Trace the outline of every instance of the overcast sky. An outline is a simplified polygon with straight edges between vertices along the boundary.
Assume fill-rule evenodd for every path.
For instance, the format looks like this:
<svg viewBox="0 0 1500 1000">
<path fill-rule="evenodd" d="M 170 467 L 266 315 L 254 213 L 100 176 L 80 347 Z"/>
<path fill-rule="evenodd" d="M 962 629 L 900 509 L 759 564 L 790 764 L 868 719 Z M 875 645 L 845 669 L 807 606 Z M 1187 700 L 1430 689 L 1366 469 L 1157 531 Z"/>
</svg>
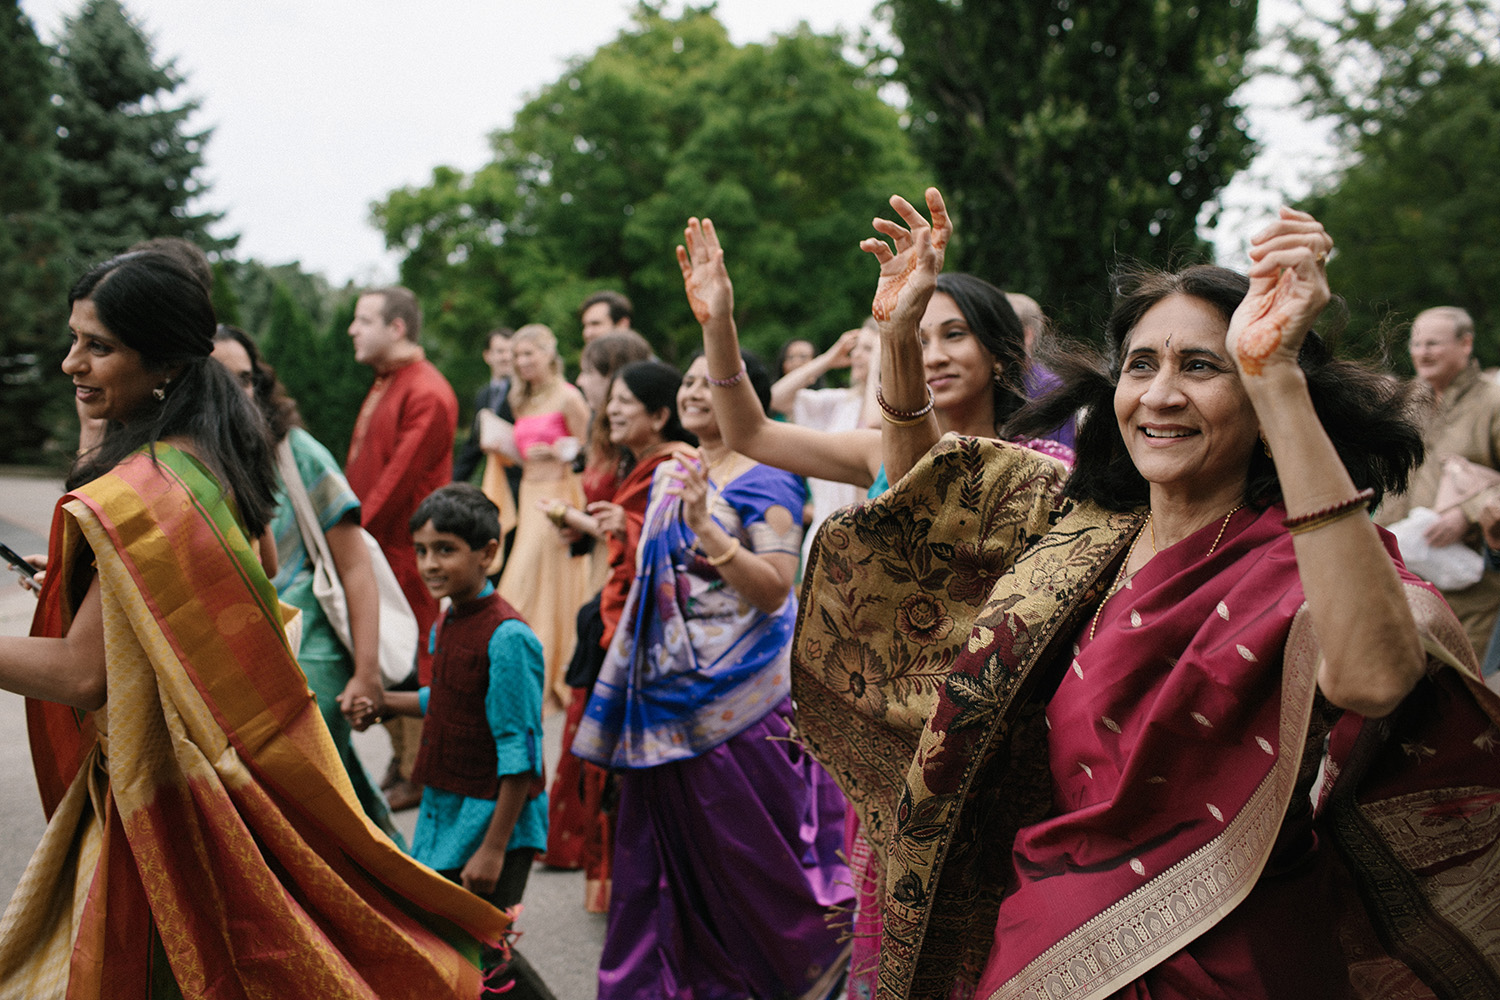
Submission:
<svg viewBox="0 0 1500 1000">
<path fill-rule="evenodd" d="M 199 0 L 125 0 L 153 39 L 158 61 L 173 59 L 187 82 L 178 94 L 196 98 L 202 107 L 191 127 L 215 129 L 206 151 L 206 177 L 213 186 L 202 207 L 227 212 L 220 230 L 240 233 L 237 256 L 253 256 L 271 264 L 295 261 L 338 282 L 390 280 L 397 264 L 369 220 L 369 204 L 396 187 L 423 184 L 440 163 L 471 171 L 488 160 L 487 134 L 507 124 L 526 98 L 559 77 L 570 59 L 586 56 L 625 27 L 633 4 L 618 0 L 553 0 L 545 4 L 490 0 L 264 0 L 233 4 Z M 1284 187 L 1298 189 L 1318 144 L 1312 133 L 1279 107 L 1285 104 L 1285 90 L 1262 84 L 1253 93 L 1254 129 L 1268 149 L 1259 166 L 1232 186 L 1228 223 L 1239 233 L 1274 208 Z M 817 31 L 844 30 L 852 35 L 871 22 L 872 0 L 719 0 L 718 13 L 736 43 L 762 41 L 805 20 Z M 52 41 L 83 0 L 21 0 L 44 41 Z M 1287 0 L 1261 0 L 1263 27 L 1287 9 Z M 1221 255 L 1244 241 L 1240 235 L 1221 242 Z"/>
</svg>

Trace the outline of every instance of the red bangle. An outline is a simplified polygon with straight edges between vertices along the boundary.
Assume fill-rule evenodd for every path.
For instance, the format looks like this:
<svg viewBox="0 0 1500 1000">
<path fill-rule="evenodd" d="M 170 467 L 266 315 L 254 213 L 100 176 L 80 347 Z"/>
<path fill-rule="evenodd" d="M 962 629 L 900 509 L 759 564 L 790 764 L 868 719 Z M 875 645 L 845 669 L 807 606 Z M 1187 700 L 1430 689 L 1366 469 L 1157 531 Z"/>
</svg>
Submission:
<svg viewBox="0 0 1500 1000">
<path fill-rule="evenodd" d="M 935 401 L 930 385 L 927 389 L 928 398 L 925 405 L 917 410 L 909 412 L 897 410 L 888 404 L 884 399 L 880 387 L 876 389 L 876 401 L 887 421 L 898 426 L 910 426 L 920 422 L 934 409 Z"/>
<path fill-rule="evenodd" d="M 1374 489 L 1366 488 L 1351 498 L 1324 507 L 1309 513 L 1283 519 L 1283 526 L 1295 534 L 1310 530 L 1348 515 L 1363 507 L 1367 507 L 1374 496 Z"/>
<path fill-rule="evenodd" d="M 746 367 L 742 363 L 741 367 L 736 373 L 729 377 L 724 379 L 717 379 L 710 375 L 705 376 L 708 383 L 712 386 L 724 388 L 732 387 L 744 380 L 747 375 Z"/>
</svg>

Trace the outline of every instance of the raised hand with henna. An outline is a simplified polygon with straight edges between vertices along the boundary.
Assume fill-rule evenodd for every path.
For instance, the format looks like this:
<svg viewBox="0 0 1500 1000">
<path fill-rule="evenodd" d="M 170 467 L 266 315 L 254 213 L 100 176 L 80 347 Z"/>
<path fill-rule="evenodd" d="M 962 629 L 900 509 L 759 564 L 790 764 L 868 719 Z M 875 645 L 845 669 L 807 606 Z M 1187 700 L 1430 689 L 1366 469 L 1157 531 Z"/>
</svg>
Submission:
<svg viewBox="0 0 1500 1000">
<path fill-rule="evenodd" d="M 676 256 L 681 270 L 688 302 L 698 322 L 706 326 L 715 321 L 730 320 L 733 315 L 733 287 L 724 263 L 724 253 L 712 221 L 694 217 L 689 219 L 685 231 L 685 246 L 679 245 L 676 249 Z"/>
<path fill-rule="evenodd" d="M 1309 214 L 1283 206 L 1276 221 L 1251 239 L 1250 290 L 1231 318 L 1226 346 L 1244 376 L 1259 376 L 1268 365 L 1285 363 L 1295 366 L 1297 355 L 1308 331 L 1331 298 L 1325 265 L 1334 243 L 1319 222 Z"/>
<path fill-rule="evenodd" d="M 928 188 L 924 195 L 931 218 L 931 223 L 910 202 L 898 195 L 893 195 L 889 202 L 906 225 L 878 217 L 873 221 L 874 229 L 891 240 L 891 244 L 876 236 L 861 241 L 859 248 L 874 255 L 880 263 L 880 274 L 871 314 L 882 323 L 893 318 L 905 319 L 913 314 L 919 319 L 943 265 L 945 248 L 952 232 L 952 226 L 941 195 L 936 188 Z"/>
</svg>

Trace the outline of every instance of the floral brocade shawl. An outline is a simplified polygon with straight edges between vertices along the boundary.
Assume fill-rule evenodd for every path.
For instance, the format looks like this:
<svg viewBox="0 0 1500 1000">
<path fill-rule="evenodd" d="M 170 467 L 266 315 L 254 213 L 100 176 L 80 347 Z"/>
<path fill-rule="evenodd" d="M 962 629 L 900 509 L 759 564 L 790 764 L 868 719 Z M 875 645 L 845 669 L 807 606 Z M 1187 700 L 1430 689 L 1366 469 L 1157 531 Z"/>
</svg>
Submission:
<svg viewBox="0 0 1500 1000">
<path fill-rule="evenodd" d="M 1305 794 L 1317 774 L 1316 822 L 1366 904 L 1355 960 L 1360 996 L 1500 996 L 1500 729 L 1500 705 L 1478 680 L 1460 627 L 1430 588 L 1409 581 L 1407 591 L 1430 655 L 1429 676 L 1390 718 L 1374 721 L 1332 711 L 1316 694 L 1317 655 L 1280 509 L 1236 514 L 1212 557 L 1202 558 L 1218 525 L 1177 564 L 1164 552 L 1103 608 L 1095 638 L 1088 627 L 1142 518 L 1059 501 L 1060 476 L 1054 463 L 1008 445 L 948 436 L 890 494 L 832 517 L 820 534 L 806 578 L 792 669 L 800 732 L 855 805 L 886 868 L 878 995 L 942 1000 L 972 994 L 992 948 L 1001 899 L 1017 894 L 1022 929 L 1000 955 L 1004 981 L 993 997 L 1103 998 L 1187 946 L 1242 901 L 1264 869 L 1290 805 L 1314 809 Z M 1116 682 L 1143 668 L 1168 682 L 1144 749 L 1168 755 L 1151 761 L 1128 756 L 1119 799 L 1058 815 L 1045 711 L 1059 684 L 1090 677 L 1091 663 Z M 1048 869 L 1047 846 L 1083 845 L 1078 868 Z M 1069 730 L 1070 747 L 1115 737 L 1105 714 L 1087 736 Z M 1218 699 L 1168 690 L 1202 677 Z"/>
<path fill-rule="evenodd" d="M 599 676 L 574 739 L 573 754 L 600 766 L 624 769 L 645 768 L 700 755 L 743 731 L 777 706 L 789 692 L 788 657 L 797 604 L 792 595 L 771 615 L 757 609 L 726 586 L 718 571 L 696 547 L 696 537 L 683 521 L 680 498 L 662 491 L 659 471 L 637 549 L 637 574 Z M 798 552 L 800 529 L 778 539 L 763 519 L 772 506 L 785 508 L 799 524 L 802 498 L 797 480 L 789 474 L 758 464 L 730 481 L 720 492 L 710 485 L 710 512 L 724 530 L 754 552 Z"/>
<path fill-rule="evenodd" d="M 141 453 L 60 500 L 52 527 L 50 570 L 32 634 L 64 636 L 94 559 L 104 616 L 108 701 L 99 711 L 85 715 L 52 703 L 28 702 L 34 762 L 50 824 L 0 924 L 0 998 L 319 996 L 343 998 L 478 996 L 478 940 L 495 940 L 508 928 L 507 916 L 406 857 L 365 818 L 283 631 L 281 607 L 216 480 L 182 451 L 158 445 L 155 459 Z"/>
</svg>

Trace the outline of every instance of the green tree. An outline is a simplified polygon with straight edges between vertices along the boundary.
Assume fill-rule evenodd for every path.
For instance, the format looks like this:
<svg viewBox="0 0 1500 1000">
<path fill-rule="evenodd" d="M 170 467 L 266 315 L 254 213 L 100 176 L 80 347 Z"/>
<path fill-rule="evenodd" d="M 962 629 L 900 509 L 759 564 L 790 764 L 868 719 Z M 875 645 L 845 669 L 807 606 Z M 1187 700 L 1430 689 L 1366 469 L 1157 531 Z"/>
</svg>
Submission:
<svg viewBox="0 0 1500 1000">
<path fill-rule="evenodd" d="M 190 212 L 192 202 L 207 190 L 201 176 L 204 146 L 212 130 L 188 132 L 185 123 L 198 106 L 192 99 L 174 103 L 173 95 L 183 82 L 172 61 L 157 65 L 149 38 L 117 0 L 88 0 L 77 15 L 66 20 L 59 49 L 61 71 L 57 115 L 61 168 L 59 179 L 61 218 L 74 240 L 79 257 L 90 262 L 111 256 L 146 238 L 166 236 L 185 237 L 209 251 L 229 249 L 236 239 L 212 237 L 207 230 L 222 214 Z"/>
<path fill-rule="evenodd" d="M 422 297 L 435 361 L 478 356 L 485 331 L 500 323 L 546 322 L 574 349 L 577 344 L 576 304 L 589 292 L 605 286 L 624 291 L 636 303 L 636 324 L 668 359 L 682 360 L 702 337 L 685 303 L 673 250 L 689 214 L 712 216 L 725 240 L 736 281 L 738 318 L 750 346 L 768 353 L 793 334 L 825 345 L 868 313 L 877 268 L 856 246 L 894 191 L 917 197 L 925 182 L 894 110 L 878 97 L 877 82 L 844 57 L 842 40 L 801 29 L 763 44 L 735 46 L 710 8 L 686 8 L 678 18 L 644 3 L 635 10 L 632 25 L 526 103 L 511 126 L 492 135 L 495 160 L 471 175 L 441 166 L 424 188 L 396 190 L 373 209 L 389 246 L 405 250 L 401 279 Z"/>
<path fill-rule="evenodd" d="M 1500 257 L 1492 249 L 1500 221 L 1500 62 L 1496 62 L 1500 20 L 1493 3 L 1456 0 L 1412 0 L 1401 2 L 1346 0 L 1334 15 L 1318 19 L 1308 12 L 1286 39 L 1308 109 L 1330 120 L 1345 164 L 1299 205 L 1319 217 L 1339 244 L 1329 268 L 1331 282 L 1349 300 L 1351 341 L 1365 348 L 1378 348 L 1395 326 L 1429 305 L 1453 304 L 1467 308 L 1477 321 L 1476 348 L 1483 362 L 1500 362 Z"/>
<path fill-rule="evenodd" d="M 0 424 L 0 463 L 35 461 L 42 457 L 49 440 L 71 414 L 69 386 L 58 365 L 67 345 L 67 249 L 64 231 L 57 219 L 55 124 L 51 103 L 52 75 L 47 51 L 14 0 L 0 3 L 0 377 L 6 413 Z"/>
<path fill-rule="evenodd" d="M 346 451 L 359 408 L 372 380 L 370 370 L 355 361 L 347 330 L 353 318 L 354 297 L 347 296 L 345 302 L 332 312 L 329 323 L 321 332 L 289 286 L 277 283 L 272 290 L 269 321 L 261 345 L 266 360 L 276 368 L 278 376 L 290 395 L 297 400 L 306 429 L 341 459 Z"/>
<path fill-rule="evenodd" d="M 253 258 L 245 260 L 222 259 L 215 265 L 216 285 L 215 305 L 222 321 L 227 322 L 225 307 L 230 307 L 237 318 L 233 321 L 255 337 L 266 335 L 271 325 L 275 293 L 280 289 L 288 293 L 316 328 L 322 328 L 348 295 L 348 290 L 334 290 L 323 276 L 303 271 L 299 263 L 269 265 Z"/>
<path fill-rule="evenodd" d="M 880 63 L 910 96 L 910 129 L 918 151 L 931 163 L 955 217 L 956 234 L 946 267 L 971 272 L 1007 288 L 1031 293 L 1072 336 L 1091 334 L 1108 305 L 1109 274 L 1123 258 L 1169 266 L 1208 252 L 1196 227 L 1232 174 L 1246 165 L 1253 149 L 1233 94 L 1246 77 L 1246 57 L 1255 43 L 1256 0 L 1190 4 L 1131 0 L 1039 0 L 1035 3 L 946 0 L 886 0 L 879 9 L 899 44 Z"/>
</svg>

